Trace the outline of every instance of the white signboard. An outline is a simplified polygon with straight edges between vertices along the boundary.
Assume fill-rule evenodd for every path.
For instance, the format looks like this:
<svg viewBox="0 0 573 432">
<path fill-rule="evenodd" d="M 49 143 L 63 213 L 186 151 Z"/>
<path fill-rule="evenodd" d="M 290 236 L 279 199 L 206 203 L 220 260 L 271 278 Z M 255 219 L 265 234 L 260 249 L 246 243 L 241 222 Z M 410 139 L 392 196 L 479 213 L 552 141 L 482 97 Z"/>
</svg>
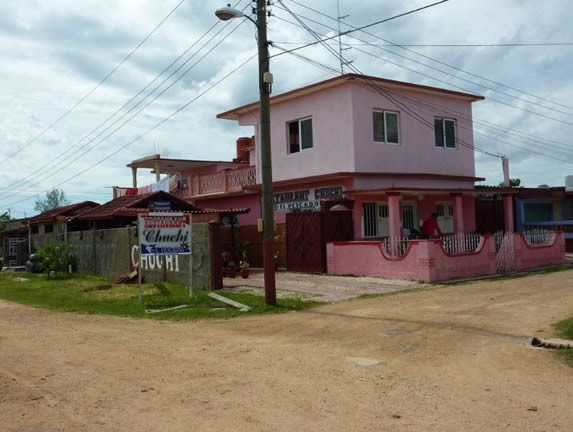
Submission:
<svg viewBox="0 0 573 432">
<path fill-rule="evenodd" d="M 191 254 L 191 224 L 190 215 L 181 213 L 158 212 L 138 217 L 138 235 L 140 246 L 139 251 L 142 256 L 153 255 L 174 255 L 172 254 L 186 255 Z"/>
<path fill-rule="evenodd" d="M 278 192 L 273 194 L 273 203 L 274 211 L 302 211 L 315 210 L 321 208 L 320 201 L 326 199 L 342 199 L 344 196 L 344 186 L 334 186 L 330 187 L 314 188 L 296 191 Z"/>
</svg>

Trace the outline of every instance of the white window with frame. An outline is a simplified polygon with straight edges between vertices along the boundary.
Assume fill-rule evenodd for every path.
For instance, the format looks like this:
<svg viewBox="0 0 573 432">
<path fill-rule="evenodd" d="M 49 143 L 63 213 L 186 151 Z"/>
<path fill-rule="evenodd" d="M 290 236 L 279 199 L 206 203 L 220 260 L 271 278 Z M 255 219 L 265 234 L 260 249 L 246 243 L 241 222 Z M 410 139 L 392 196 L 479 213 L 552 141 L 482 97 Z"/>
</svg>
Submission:
<svg viewBox="0 0 573 432">
<path fill-rule="evenodd" d="M 312 118 L 305 118 L 293 121 L 287 123 L 287 140 L 288 146 L 287 150 L 289 154 L 296 153 L 313 148 L 313 133 Z"/>
<path fill-rule="evenodd" d="M 446 234 L 453 233 L 454 231 L 454 213 L 453 204 L 449 202 L 440 202 L 436 203 L 436 207 L 437 221 L 439 225 L 442 232 Z"/>
<path fill-rule="evenodd" d="M 456 149 L 456 123 L 455 119 L 443 118 L 434 118 L 435 146 L 439 148 L 450 149 Z"/>
<path fill-rule="evenodd" d="M 375 110 L 373 113 L 373 138 L 374 142 L 387 144 L 398 145 L 399 143 L 399 134 L 398 113 L 396 112 L 379 110 Z"/>
</svg>

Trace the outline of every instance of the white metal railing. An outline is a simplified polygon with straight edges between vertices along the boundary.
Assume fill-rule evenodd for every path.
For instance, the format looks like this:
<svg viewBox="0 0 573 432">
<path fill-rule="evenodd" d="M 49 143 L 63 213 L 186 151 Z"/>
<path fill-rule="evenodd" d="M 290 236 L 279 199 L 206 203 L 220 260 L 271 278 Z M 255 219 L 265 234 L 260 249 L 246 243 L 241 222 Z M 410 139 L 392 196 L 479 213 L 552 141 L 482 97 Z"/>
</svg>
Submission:
<svg viewBox="0 0 573 432">
<path fill-rule="evenodd" d="M 390 237 L 383 240 L 382 243 L 385 252 L 388 256 L 397 257 L 404 256 L 408 249 L 410 240 L 405 237 L 400 237 L 394 238 Z"/>
<path fill-rule="evenodd" d="M 507 273 L 515 270 L 515 247 L 514 243 L 515 237 L 513 232 L 507 232 L 499 231 L 495 233 L 496 259 L 496 271 L 499 273 Z"/>
<path fill-rule="evenodd" d="M 456 233 L 454 234 L 447 234 L 442 236 L 441 239 L 443 247 L 447 254 L 454 254 L 469 253 L 477 251 L 482 241 L 482 237 L 480 234 L 470 233 Z"/>
<path fill-rule="evenodd" d="M 529 228 L 524 231 L 523 235 L 527 243 L 531 245 L 551 245 L 555 241 L 556 233 L 557 232 L 541 228 Z"/>
</svg>

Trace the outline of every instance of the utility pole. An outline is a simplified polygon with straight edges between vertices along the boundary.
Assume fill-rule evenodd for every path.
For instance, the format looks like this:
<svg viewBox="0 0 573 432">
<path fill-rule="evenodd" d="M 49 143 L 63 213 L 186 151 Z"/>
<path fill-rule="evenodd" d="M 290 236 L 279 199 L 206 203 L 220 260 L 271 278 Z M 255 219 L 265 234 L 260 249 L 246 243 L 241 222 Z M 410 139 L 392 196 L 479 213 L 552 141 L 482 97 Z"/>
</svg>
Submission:
<svg viewBox="0 0 573 432">
<path fill-rule="evenodd" d="M 264 275 L 265 301 L 267 305 L 276 305 L 276 288 L 274 258 L 274 212 L 273 208 L 271 142 L 270 119 L 270 94 L 272 82 L 272 76 L 269 71 L 269 57 L 267 35 L 267 9 L 266 0 L 257 0 L 257 33 L 259 68 L 260 119 L 261 155 L 262 183 L 262 207 L 263 229 L 263 253 Z"/>
<path fill-rule="evenodd" d="M 256 0 L 256 21 L 239 10 L 232 8 L 230 4 L 215 11 L 215 16 L 224 21 L 236 18 L 245 18 L 252 22 L 257 28 L 258 57 L 259 67 L 260 124 L 259 135 L 261 160 L 262 190 L 263 253 L 265 300 L 266 305 L 276 305 L 276 290 L 274 256 L 274 223 L 271 145 L 270 116 L 270 96 L 273 80 L 272 75 L 269 71 L 269 57 L 267 35 L 267 6 L 270 5 L 270 0 Z"/>
</svg>

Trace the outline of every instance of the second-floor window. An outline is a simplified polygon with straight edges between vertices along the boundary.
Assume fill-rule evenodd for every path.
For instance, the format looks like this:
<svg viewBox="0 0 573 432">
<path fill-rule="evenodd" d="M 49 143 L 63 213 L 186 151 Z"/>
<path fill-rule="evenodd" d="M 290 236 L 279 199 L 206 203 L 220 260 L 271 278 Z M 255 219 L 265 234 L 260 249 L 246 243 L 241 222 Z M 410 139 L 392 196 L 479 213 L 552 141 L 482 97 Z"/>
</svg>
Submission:
<svg viewBox="0 0 573 432">
<path fill-rule="evenodd" d="M 287 123 L 288 145 L 288 153 L 296 153 L 313 147 L 313 141 L 312 118 L 306 118 Z"/>
<path fill-rule="evenodd" d="M 375 142 L 390 144 L 399 144 L 398 113 L 389 111 L 373 111 L 373 138 Z"/>
<path fill-rule="evenodd" d="M 435 140 L 435 146 L 443 148 L 456 148 L 456 125 L 454 119 L 442 118 L 435 118 L 434 122 Z"/>
</svg>

